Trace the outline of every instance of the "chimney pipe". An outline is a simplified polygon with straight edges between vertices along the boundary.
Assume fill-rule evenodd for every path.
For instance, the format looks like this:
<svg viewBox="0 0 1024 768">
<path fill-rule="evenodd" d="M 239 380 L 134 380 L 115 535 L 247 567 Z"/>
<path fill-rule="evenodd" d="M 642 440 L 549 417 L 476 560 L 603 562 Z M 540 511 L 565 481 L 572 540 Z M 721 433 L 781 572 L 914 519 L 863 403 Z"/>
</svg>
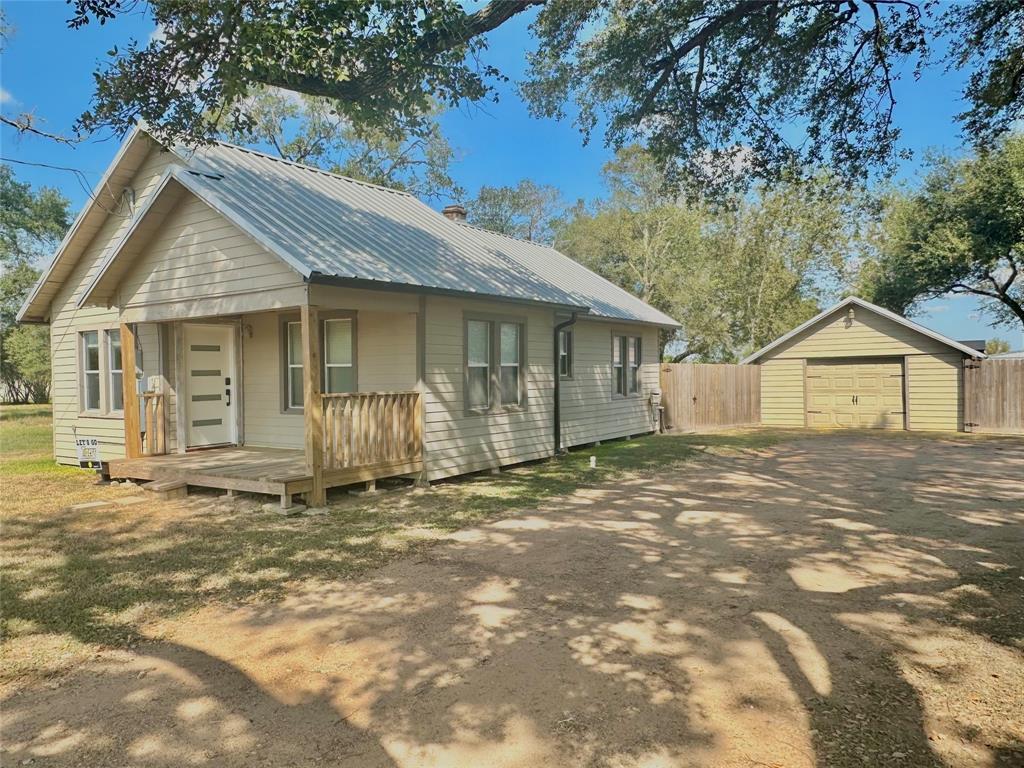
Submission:
<svg viewBox="0 0 1024 768">
<path fill-rule="evenodd" d="M 465 222 L 467 218 L 467 212 L 465 207 L 459 204 L 453 204 L 445 207 L 442 211 L 442 215 L 453 221 L 460 222 Z"/>
</svg>

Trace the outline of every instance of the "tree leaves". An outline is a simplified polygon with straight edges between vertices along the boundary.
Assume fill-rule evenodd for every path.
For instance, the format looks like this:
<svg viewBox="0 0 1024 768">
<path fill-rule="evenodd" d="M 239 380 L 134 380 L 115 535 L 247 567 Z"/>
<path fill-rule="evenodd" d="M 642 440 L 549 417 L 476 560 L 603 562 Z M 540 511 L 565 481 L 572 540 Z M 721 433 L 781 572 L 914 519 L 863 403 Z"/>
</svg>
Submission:
<svg viewBox="0 0 1024 768">
<path fill-rule="evenodd" d="M 237 111 L 247 116 L 243 124 L 221 117 L 224 132 L 230 140 L 240 144 L 266 146 L 284 159 L 315 166 L 353 178 L 409 192 L 424 199 L 452 200 L 461 198 L 463 191 L 450 175 L 450 163 L 455 155 L 432 114 L 422 116 L 409 131 L 396 135 L 371 128 L 355 126 L 340 114 L 334 101 L 261 86 L 252 90 Z"/>
<path fill-rule="evenodd" d="M 549 243 L 554 239 L 554 230 L 563 207 L 560 192 L 555 187 L 538 184 L 525 178 L 515 186 L 482 186 L 476 198 L 470 201 L 467 207 L 469 223 L 491 231 L 530 241 Z"/>
<path fill-rule="evenodd" d="M 969 293 L 983 298 L 994 325 L 1024 323 L 1024 135 L 1016 134 L 973 156 L 958 160 L 947 157 L 935 157 L 918 191 L 893 191 L 885 201 L 885 213 L 870 255 L 861 267 L 859 289 L 865 298 L 902 314 L 914 312 L 923 301 L 950 293 Z"/>
<path fill-rule="evenodd" d="M 96 98 L 77 126 L 82 132 L 108 126 L 122 133 L 143 118 L 164 142 L 209 140 L 222 120 L 243 129 L 250 120 L 243 97 L 256 83 L 334 100 L 339 114 L 353 125 L 395 137 L 411 132 L 432 106 L 493 99 L 504 76 L 485 61 L 488 33 L 535 6 L 542 8 L 530 26 L 537 44 L 527 53 L 530 69 L 519 90 L 535 115 L 562 118 L 571 113 L 586 142 L 600 129 L 611 146 L 645 145 L 671 183 L 701 191 L 741 187 L 752 181 L 771 182 L 823 166 L 849 183 L 891 170 L 905 152 L 900 145 L 894 85 L 905 73 L 916 77 L 926 67 L 962 67 L 970 72 L 963 118 L 970 140 L 988 144 L 1007 131 L 1024 110 L 1024 11 L 1017 0 L 964 0 L 933 17 L 934 3 L 904 0 L 494 0 L 468 13 L 457 0 L 365 3 L 358 0 L 203 0 L 152 0 L 147 4 L 162 34 L 145 44 L 131 43 L 96 72 Z M 135 4 L 116 0 L 75 0 L 72 26 L 111 19 Z M 950 56 L 938 58 L 930 50 L 938 37 L 950 43 Z"/>
<path fill-rule="evenodd" d="M 669 193 L 652 156 L 635 146 L 622 149 L 603 171 L 608 195 L 590 206 L 576 207 L 558 233 L 556 247 L 617 284 L 677 319 L 682 326 L 679 339 L 665 348 L 668 355 L 712 361 L 732 361 L 765 344 L 818 312 L 820 298 L 839 290 L 857 216 L 851 211 L 854 199 L 827 177 L 816 177 L 808 183 L 790 179 L 770 190 L 760 188 L 754 196 L 736 196 L 724 201 L 689 201 Z"/>
</svg>

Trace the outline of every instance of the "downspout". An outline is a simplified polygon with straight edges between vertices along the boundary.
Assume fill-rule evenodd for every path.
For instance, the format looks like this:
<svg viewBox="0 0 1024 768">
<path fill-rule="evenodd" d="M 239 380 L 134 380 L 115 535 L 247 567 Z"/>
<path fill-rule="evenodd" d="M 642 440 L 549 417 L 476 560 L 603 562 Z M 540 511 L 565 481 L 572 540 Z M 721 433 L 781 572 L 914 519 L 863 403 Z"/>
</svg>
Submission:
<svg viewBox="0 0 1024 768">
<path fill-rule="evenodd" d="M 577 312 L 572 312 L 569 319 L 555 325 L 553 331 L 554 408 L 553 413 L 554 457 L 561 453 L 561 431 L 560 398 L 561 381 L 559 368 L 560 358 L 560 335 L 563 330 L 575 324 L 577 320 Z"/>
</svg>

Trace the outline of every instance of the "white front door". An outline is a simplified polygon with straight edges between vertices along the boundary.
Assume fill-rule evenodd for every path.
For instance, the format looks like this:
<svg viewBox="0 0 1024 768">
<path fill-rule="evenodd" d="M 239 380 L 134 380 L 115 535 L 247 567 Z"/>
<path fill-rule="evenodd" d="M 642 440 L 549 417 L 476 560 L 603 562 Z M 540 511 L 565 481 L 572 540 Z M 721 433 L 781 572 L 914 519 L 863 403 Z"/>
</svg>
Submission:
<svg viewBox="0 0 1024 768">
<path fill-rule="evenodd" d="M 194 447 L 236 443 L 236 392 L 238 386 L 234 369 L 235 327 L 227 324 L 213 325 L 185 324 L 184 329 L 186 380 L 187 384 L 186 399 L 187 447 Z"/>
</svg>

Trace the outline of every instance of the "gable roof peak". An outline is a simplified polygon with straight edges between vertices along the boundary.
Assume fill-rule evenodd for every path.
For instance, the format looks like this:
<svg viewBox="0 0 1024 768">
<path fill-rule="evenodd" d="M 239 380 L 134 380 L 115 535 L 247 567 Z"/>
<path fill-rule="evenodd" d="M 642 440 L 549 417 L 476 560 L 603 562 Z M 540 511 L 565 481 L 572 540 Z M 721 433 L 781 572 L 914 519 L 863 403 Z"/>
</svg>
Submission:
<svg viewBox="0 0 1024 768">
<path fill-rule="evenodd" d="M 942 343 L 975 358 L 984 358 L 985 354 L 962 343 L 930 329 L 891 311 L 856 296 L 850 295 L 806 321 L 740 361 L 743 364 L 749 364 L 757 360 L 767 353 L 788 341 L 830 315 L 850 305 L 856 305 Z"/>
</svg>

